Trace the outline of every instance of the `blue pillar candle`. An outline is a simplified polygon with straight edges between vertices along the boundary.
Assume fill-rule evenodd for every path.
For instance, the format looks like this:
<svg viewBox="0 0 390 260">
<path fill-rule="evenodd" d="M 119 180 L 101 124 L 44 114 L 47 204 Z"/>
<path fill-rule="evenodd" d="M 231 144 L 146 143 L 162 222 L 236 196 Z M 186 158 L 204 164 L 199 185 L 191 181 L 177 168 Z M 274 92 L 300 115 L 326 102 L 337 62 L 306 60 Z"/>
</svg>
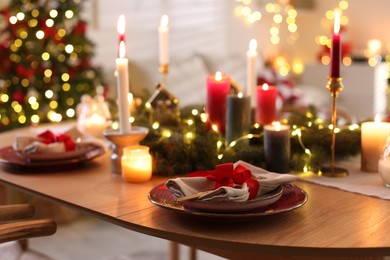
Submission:
<svg viewBox="0 0 390 260">
<path fill-rule="evenodd" d="M 266 169 L 273 172 L 282 173 L 286 173 L 290 171 L 290 129 L 289 125 L 282 125 L 278 122 L 274 122 L 264 126 L 264 150 Z"/>
<path fill-rule="evenodd" d="M 227 144 L 229 144 L 233 141 L 249 133 L 251 122 L 251 100 L 250 96 L 244 96 L 244 98 L 241 93 L 237 96 L 232 94 L 228 95 L 227 99 L 226 122 L 226 134 L 225 136 Z"/>
</svg>

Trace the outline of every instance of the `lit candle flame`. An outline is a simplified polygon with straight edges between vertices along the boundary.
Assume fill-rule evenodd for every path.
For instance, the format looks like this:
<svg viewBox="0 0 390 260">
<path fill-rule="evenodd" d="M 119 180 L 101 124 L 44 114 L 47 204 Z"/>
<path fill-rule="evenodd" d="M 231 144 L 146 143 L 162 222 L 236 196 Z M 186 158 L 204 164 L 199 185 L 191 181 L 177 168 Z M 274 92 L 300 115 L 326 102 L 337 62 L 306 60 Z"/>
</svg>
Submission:
<svg viewBox="0 0 390 260">
<path fill-rule="evenodd" d="M 244 93 L 240 92 L 237 94 L 238 98 L 243 98 L 243 94 Z"/>
<path fill-rule="evenodd" d="M 120 35 L 124 35 L 125 33 L 125 17 L 124 15 L 120 15 L 118 19 L 117 27 L 117 31 Z"/>
<path fill-rule="evenodd" d="M 263 90 L 268 90 L 269 89 L 269 85 L 266 83 L 264 83 L 262 87 Z"/>
<path fill-rule="evenodd" d="M 217 81 L 221 81 L 222 79 L 222 73 L 219 71 L 218 70 L 215 74 L 215 80 Z"/>
<path fill-rule="evenodd" d="M 120 42 L 119 51 L 119 58 L 125 58 L 126 56 L 126 47 L 124 41 L 122 41 Z"/>
<path fill-rule="evenodd" d="M 335 12 L 334 23 L 334 34 L 339 34 L 340 28 L 340 15 L 338 11 Z"/>
<path fill-rule="evenodd" d="M 375 121 L 374 119 L 375 123 L 380 123 L 381 122 L 381 118 L 379 114 L 376 114 L 375 119 Z"/>
<path fill-rule="evenodd" d="M 257 41 L 254 39 L 252 39 L 249 44 L 249 51 L 254 52 L 256 51 L 257 47 Z"/>
<path fill-rule="evenodd" d="M 133 94 L 132 93 L 128 93 L 128 100 L 130 107 L 132 105 L 133 99 Z"/>
<path fill-rule="evenodd" d="M 275 128 L 276 131 L 280 131 L 281 130 L 281 126 L 280 122 L 279 122 L 275 121 L 277 122 L 272 122 L 272 124 Z"/>
<path fill-rule="evenodd" d="M 167 15 L 165 14 L 163 15 L 162 16 L 160 22 L 160 27 L 163 28 L 167 28 L 168 26 L 169 19 Z"/>
</svg>

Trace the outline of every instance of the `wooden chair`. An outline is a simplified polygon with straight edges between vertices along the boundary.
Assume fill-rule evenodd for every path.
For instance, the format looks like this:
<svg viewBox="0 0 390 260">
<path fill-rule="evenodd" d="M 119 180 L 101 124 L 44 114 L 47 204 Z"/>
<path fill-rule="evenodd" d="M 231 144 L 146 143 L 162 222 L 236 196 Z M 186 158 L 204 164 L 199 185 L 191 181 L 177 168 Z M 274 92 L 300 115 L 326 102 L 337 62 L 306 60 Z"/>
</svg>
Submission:
<svg viewBox="0 0 390 260">
<path fill-rule="evenodd" d="M 0 258 L 5 257 L 8 259 L 19 259 L 20 255 L 14 258 L 13 254 L 28 254 L 30 259 L 50 259 L 49 257 L 29 249 L 28 248 L 26 239 L 36 237 L 52 235 L 56 232 L 57 226 L 53 220 L 47 219 L 32 219 L 35 211 L 31 205 L 25 204 L 19 204 L 15 205 L 0 205 Z M 16 242 L 9 242 L 14 241 Z"/>
</svg>

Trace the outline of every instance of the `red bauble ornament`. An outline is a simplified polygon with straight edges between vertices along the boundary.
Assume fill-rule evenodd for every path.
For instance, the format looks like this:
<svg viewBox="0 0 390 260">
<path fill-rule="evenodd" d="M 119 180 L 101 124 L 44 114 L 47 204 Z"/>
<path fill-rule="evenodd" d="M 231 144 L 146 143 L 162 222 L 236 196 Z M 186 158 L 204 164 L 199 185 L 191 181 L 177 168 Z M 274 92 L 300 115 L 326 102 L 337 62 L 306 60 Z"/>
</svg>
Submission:
<svg viewBox="0 0 390 260">
<path fill-rule="evenodd" d="M 17 101 L 20 104 L 24 104 L 25 100 L 25 96 L 26 96 L 24 92 L 19 90 L 15 91 L 12 95 L 12 97 L 13 101 Z"/>
<path fill-rule="evenodd" d="M 78 24 L 74 27 L 74 33 L 78 35 L 85 35 L 87 28 L 87 23 L 84 21 L 80 20 Z"/>
</svg>

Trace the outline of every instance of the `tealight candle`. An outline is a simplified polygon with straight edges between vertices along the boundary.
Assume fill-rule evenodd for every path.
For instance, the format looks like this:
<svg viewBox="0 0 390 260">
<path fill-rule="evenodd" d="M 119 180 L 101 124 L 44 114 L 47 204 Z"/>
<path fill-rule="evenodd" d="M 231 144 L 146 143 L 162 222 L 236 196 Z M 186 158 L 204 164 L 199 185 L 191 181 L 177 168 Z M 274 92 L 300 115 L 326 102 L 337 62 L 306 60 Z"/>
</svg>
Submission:
<svg viewBox="0 0 390 260">
<path fill-rule="evenodd" d="M 381 156 L 385 144 L 388 136 L 390 132 L 390 123 L 386 122 L 381 122 L 377 115 L 374 122 L 366 122 L 362 123 L 361 128 L 361 167 L 362 171 L 371 172 L 378 172 L 378 162 Z"/>
<path fill-rule="evenodd" d="M 209 75 L 206 79 L 207 87 L 207 91 L 206 112 L 210 123 L 216 126 L 217 129 L 223 134 L 225 133 L 226 115 L 226 109 L 227 97 L 230 91 L 230 78 L 218 71 L 213 75 Z"/>
<path fill-rule="evenodd" d="M 148 181 L 152 175 L 152 159 L 149 153 L 149 147 L 145 146 L 137 145 L 129 146 L 125 147 L 123 151 L 123 155 L 121 159 L 122 175 L 123 179 L 127 181 L 127 182 L 136 183 Z"/>
<path fill-rule="evenodd" d="M 265 157 L 266 169 L 273 172 L 281 173 L 285 173 L 290 171 L 290 125 L 283 125 L 278 122 L 274 122 L 264 126 L 264 153 Z"/>
<path fill-rule="evenodd" d="M 276 87 L 274 86 L 270 86 L 267 84 L 263 84 L 262 86 L 258 86 L 257 89 L 257 94 L 256 117 L 256 122 L 262 124 L 269 124 L 276 120 L 276 100 L 278 92 Z"/>
</svg>

